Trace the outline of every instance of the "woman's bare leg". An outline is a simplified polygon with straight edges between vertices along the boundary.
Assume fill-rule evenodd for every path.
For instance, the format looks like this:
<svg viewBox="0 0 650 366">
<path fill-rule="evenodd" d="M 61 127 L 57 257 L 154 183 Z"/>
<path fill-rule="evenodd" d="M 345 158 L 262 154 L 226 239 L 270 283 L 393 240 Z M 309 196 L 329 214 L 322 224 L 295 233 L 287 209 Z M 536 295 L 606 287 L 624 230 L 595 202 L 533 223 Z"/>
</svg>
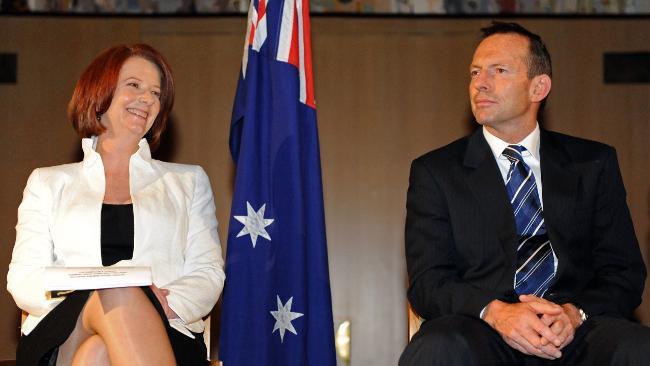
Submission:
<svg viewBox="0 0 650 366">
<path fill-rule="evenodd" d="M 59 347 L 56 366 L 66 366 L 71 365 L 75 354 L 83 342 L 93 335 L 90 331 L 84 328 L 81 320 L 82 318 L 81 313 L 77 320 L 75 327 L 72 332 L 63 344 Z"/>
<path fill-rule="evenodd" d="M 98 335 L 93 335 L 84 341 L 77 350 L 71 363 L 65 365 L 78 366 L 111 366 L 106 346 L 102 338 Z"/>
<path fill-rule="evenodd" d="M 156 309 L 141 289 L 137 288 L 114 288 L 94 291 L 89 297 L 80 316 L 74 331 L 59 350 L 59 358 L 56 365 L 66 365 L 74 363 L 80 365 L 89 364 L 96 364 L 91 360 L 87 360 L 84 355 L 93 356 L 93 352 L 86 352 L 90 350 L 101 350 L 102 346 L 107 352 L 112 366 L 131 365 L 175 365 L 174 355 L 164 326 Z"/>
</svg>

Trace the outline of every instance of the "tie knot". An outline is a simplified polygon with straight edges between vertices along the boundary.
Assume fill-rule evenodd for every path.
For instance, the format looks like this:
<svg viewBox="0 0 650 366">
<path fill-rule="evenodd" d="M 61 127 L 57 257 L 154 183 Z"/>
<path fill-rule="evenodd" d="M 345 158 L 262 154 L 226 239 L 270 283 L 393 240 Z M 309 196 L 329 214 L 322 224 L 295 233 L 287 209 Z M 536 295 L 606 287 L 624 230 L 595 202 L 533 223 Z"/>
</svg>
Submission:
<svg viewBox="0 0 650 366">
<path fill-rule="evenodd" d="M 516 162 L 521 161 L 523 160 L 522 153 L 523 151 L 527 151 L 525 147 L 520 145 L 508 145 L 501 154 L 504 156 L 508 159 L 513 163 Z"/>
</svg>

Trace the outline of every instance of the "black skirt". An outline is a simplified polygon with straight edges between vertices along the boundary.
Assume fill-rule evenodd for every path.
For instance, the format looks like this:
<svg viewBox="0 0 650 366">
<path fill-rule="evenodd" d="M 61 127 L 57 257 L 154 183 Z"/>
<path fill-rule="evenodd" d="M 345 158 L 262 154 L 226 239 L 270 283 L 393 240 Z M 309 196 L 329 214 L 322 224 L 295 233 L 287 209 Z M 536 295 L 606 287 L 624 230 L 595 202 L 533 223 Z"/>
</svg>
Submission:
<svg viewBox="0 0 650 366">
<path fill-rule="evenodd" d="M 65 300 L 56 307 L 27 335 L 20 338 L 16 354 L 16 366 L 55 366 L 59 346 L 64 343 L 74 329 L 78 318 L 92 290 L 76 291 L 68 295 Z M 199 366 L 209 365 L 206 356 L 207 352 L 202 333 L 192 333 L 196 337 L 193 339 L 179 332 L 170 326 L 163 309 L 150 287 L 141 287 L 160 315 L 167 332 L 178 366 Z"/>
</svg>

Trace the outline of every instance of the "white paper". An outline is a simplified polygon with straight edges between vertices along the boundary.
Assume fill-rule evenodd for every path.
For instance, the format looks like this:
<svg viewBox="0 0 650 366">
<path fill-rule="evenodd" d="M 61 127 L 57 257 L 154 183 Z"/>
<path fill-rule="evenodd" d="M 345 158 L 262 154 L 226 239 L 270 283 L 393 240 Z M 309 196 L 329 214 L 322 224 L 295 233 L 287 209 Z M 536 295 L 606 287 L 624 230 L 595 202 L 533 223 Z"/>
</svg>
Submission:
<svg viewBox="0 0 650 366">
<path fill-rule="evenodd" d="M 123 287 L 148 286 L 152 284 L 152 277 L 150 267 L 45 267 L 44 286 L 46 291 L 58 291 L 81 290 L 110 288 Z"/>
</svg>

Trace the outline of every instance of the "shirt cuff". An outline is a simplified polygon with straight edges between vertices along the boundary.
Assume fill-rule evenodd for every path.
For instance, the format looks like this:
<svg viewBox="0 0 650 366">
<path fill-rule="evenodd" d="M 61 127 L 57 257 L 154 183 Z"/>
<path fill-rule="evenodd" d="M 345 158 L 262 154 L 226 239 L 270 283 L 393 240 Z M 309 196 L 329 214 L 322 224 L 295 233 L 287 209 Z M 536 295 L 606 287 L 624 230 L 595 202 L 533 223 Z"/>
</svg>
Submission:
<svg viewBox="0 0 650 366">
<path fill-rule="evenodd" d="M 484 320 L 485 310 L 486 312 L 487 304 L 481 311 L 479 315 L 480 319 Z"/>
</svg>

